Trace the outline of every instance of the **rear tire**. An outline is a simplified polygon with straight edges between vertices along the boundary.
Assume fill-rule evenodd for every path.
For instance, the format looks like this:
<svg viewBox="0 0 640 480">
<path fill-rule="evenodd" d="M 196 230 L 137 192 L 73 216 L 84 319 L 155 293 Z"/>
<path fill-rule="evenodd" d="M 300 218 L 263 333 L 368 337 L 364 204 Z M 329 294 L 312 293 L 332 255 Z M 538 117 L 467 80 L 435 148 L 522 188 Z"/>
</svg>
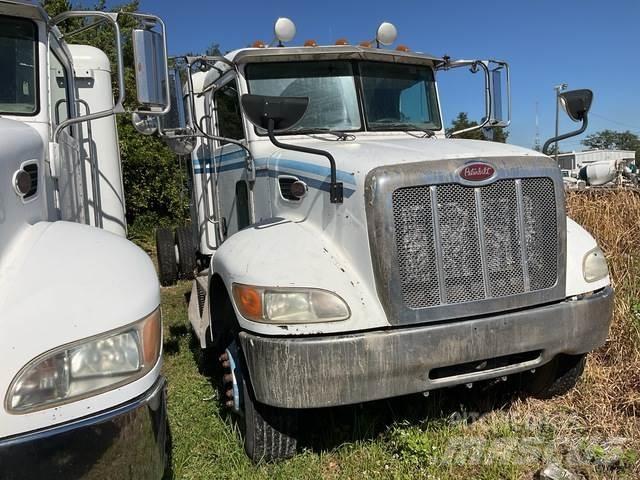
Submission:
<svg viewBox="0 0 640 480">
<path fill-rule="evenodd" d="M 577 383 L 584 370 L 586 362 L 586 354 L 580 355 L 559 355 L 549 362 L 536 370 L 526 386 L 528 392 L 536 398 L 543 399 L 548 399 L 568 393 Z"/>
<path fill-rule="evenodd" d="M 179 259 L 178 261 L 179 273 L 179 277 L 182 279 L 192 279 L 195 277 L 196 263 L 196 254 L 191 225 L 177 227 L 175 235 L 175 242 L 177 246 Z"/>
<path fill-rule="evenodd" d="M 178 269 L 175 249 L 174 236 L 171 230 L 166 228 L 160 228 L 156 230 L 156 246 L 158 263 L 159 279 L 162 286 L 170 286 L 176 283 L 178 275 Z"/>
<path fill-rule="evenodd" d="M 245 379 L 243 383 L 244 419 L 244 445 L 245 451 L 251 460 L 255 463 L 262 461 L 271 462 L 288 458 L 296 454 L 297 441 L 296 437 L 297 421 L 297 412 L 265 405 L 256 401 L 249 381 Z"/>
</svg>

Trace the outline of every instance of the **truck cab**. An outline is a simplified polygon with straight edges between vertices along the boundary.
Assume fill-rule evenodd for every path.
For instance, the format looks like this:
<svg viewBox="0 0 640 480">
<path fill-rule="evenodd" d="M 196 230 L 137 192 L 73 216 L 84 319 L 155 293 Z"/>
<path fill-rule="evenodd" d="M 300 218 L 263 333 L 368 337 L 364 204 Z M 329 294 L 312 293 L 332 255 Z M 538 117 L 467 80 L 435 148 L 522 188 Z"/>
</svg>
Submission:
<svg viewBox="0 0 640 480">
<path fill-rule="evenodd" d="M 295 452 L 296 411 L 358 403 L 519 374 L 533 394 L 543 397 L 563 393 L 562 385 L 573 385 L 581 373 L 586 353 L 605 343 L 611 318 L 613 294 L 604 257 L 593 238 L 565 214 L 563 180 L 555 162 L 541 153 L 512 145 L 454 138 L 462 132 L 446 132 L 436 83 L 450 68 L 467 67 L 485 77 L 485 116 L 479 127 L 490 128 L 509 124 L 501 115 L 509 110 L 507 63 L 477 60 L 462 61 L 409 51 L 406 47 L 384 48 L 389 23 L 381 25 L 375 42 L 318 46 L 312 41 L 301 47 L 257 45 L 215 58 L 187 58 L 183 73 L 187 124 L 172 130 L 191 147 L 194 239 L 203 268 L 194 282 L 188 316 L 203 348 L 213 349 L 220 362 L 225 405 L 244 416 L 246 451 L 253 460 L 282 458 Z"/>
<path fill-rule="evenodd" d="M 161 478 L 165 468 L 167 435 L 164 378 L 161 374 L 162 334 L 159 287 L 154 267 L 147 254 L 126 239 L 126 221 L 115 113 L 123 112 L 124 85 L 121 81 L 117 100 L 112 94 L 112 76 L 124 77 L 118 15 L 104 12 L 66 12 L 52 19 L 37 2 L 0 0 L 0 175 L 0 348 L 3 368 L 0 374 L 0 476 L 7 479 L 58 478 Z M 71 18 L 82 19 L 94 17 L 113 28 L 119 71 L 113 73 L 106 53 L 88 45 L 71 45 L 57 25 Z M 133 16 L 137 20 L 144 18 L 147 26 L 134 28 L 134 38 L 151 35 L 165 38 L 160 18 Z M 164 104 L 146 105 L 158 116 L 168 107 L 168 95 Z M 147 47 L 138 49 L 139 56 L 153 52 Z M 141 60 L 140 71 L 151 74 Z"/>
</svg>

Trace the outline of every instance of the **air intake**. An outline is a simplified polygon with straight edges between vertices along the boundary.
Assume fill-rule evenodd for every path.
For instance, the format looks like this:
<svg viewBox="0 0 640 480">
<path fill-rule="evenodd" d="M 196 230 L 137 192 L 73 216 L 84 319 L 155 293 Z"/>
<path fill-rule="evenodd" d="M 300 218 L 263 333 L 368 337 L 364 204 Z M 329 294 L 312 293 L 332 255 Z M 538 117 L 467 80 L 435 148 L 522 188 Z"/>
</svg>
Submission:
<svg viewBox="0 0 640 480">
<path fill-rule="evenodd" d="M 22 197 L 26 200 L 33 197 L 37 194 L 38 186 L 38 165 L 34 163 L 23 166 L 23 170 L 29 175 L 31 183 L 27 193 Z"/>
</svg>

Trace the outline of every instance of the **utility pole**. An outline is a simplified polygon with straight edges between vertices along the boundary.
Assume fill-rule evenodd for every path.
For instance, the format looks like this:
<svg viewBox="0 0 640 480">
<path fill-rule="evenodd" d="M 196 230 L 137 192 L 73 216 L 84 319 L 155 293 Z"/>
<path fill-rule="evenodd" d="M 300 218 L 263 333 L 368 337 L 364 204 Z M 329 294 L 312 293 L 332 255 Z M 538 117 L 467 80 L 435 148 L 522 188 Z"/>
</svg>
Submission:
<svg viewBox="0 0 640 480">
<path fill-rule="evenodd" d="M 555 136 L 558 137 L 559 135 L 559 95 L 561 91 L 565 90 L 569 86 L 565 83 L 563 83 L 558 85 L 554 86 L 556 93 L 556 113 L 555 132 Z M 556 140 L 555 145 L 555 161 L 558 165 L 558 143 Z"/>
<path fill-rule="evenodd" d="M 538 107 L 539 103 L 540 102 L 536 101 L 535 106 L 535 131 L 534 150 L 539 151 L 541 151 L 540 139 L 539 124 Z"/>
</svg>

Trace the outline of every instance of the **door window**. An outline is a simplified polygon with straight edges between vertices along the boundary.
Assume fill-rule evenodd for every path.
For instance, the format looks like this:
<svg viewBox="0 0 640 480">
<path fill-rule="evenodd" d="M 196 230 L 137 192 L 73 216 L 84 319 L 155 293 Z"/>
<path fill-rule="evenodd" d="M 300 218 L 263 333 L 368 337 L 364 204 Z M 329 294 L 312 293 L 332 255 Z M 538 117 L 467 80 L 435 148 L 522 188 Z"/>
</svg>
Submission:
<svg viewBox="0 0 640 480">
<path fill-rule="evenodd" d="M 29 20 L 4 16 L 0 16 L 0 76 L 0 114 L 21 115 L 32 115 L 38 112 L 37 89 L 37 29 L 35 23 Z"/>
<path fill-rule="evenodd" d="M 219 89 L 214 93 L 214 100 L 217 116 L 217 135 L 223 137 L 238 140 L 244 139 L 244 134 L 237 86 L 237 82 L 235 79 Z M 221 142 L 222 145 L 229 142 Z"/>
</svg>

